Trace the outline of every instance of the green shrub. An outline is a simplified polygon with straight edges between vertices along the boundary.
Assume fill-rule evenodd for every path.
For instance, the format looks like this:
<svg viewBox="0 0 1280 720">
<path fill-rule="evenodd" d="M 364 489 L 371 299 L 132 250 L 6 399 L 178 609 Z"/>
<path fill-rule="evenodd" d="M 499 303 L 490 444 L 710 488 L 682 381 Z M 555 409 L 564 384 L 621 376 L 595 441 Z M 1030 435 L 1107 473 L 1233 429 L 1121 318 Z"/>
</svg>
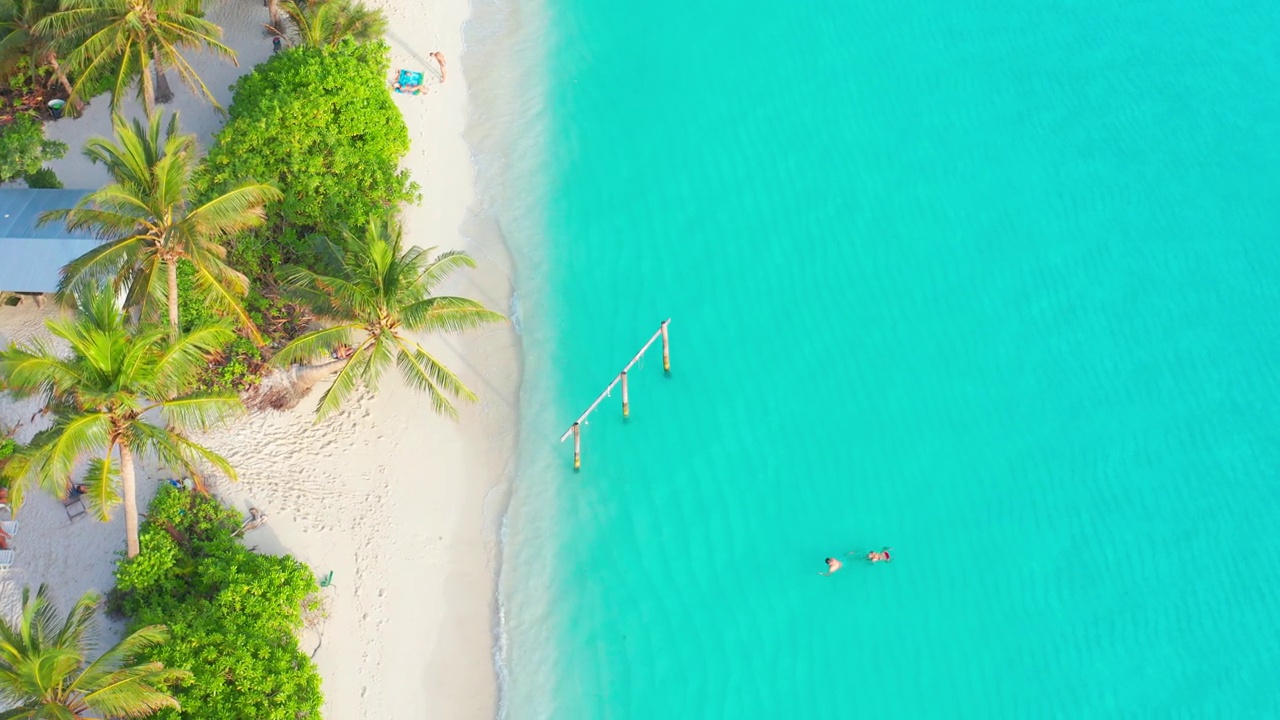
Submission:
<svg viewBox="0 0 1280 720">
<path fill-rule="evenodd" d="M 29 188 L 33 188 L 60 189 L 64 187 L 62 183 L 53 170 L 46 166 L 34 172 L 25 175 L 24 180 Z"/>
<path fill-rule="evenodd" d="M 154 716 L 163 720 L 302 720 L 320 717 L 320 679 L 312 660 L 298 648 L 296 634 L 302 627 L 304 602 L 319 589 L 311 570 L 293 558 L 257 554 L 244 547 L 235 537 L 241 521 L 235 512 L 207 496 L 164 486 L 154 499 L 140 531 L 141 553 L 134 559 L 122 559 L 116 573 L 117 587 L 111 599 L 112 610 L 128 617 L 130 629 L 159 622 L 169 626 L 172 638 L 164 645 L 144 651 L 139 659 L 161 661 L 168 667 L 189 669 L 194 678 L 175 693 L 182 710 L 162 710 Z"/>
<path fill-rule="evenodd" d="M 0 438 L 0 462 L 3 462 L 13 455 L 17 448 L 17 443 L 13 438 L 9 438 Z"/>
<path fill-rule="evenodd" d="M 47 160 L 60 159 L 67 153 L 68 146 L 63 142 L 48 140 L 44 137 L 43 125 L 29 114 L 21 114 L 14 119 L 13 123 L 0 130 L 0 182 L 5 182 L 40 171 Z"/>
<path fill-rule="evenodd" d="M 196 328 L 201 327 L 220 317 L 210 306 L 208 302 L 197 293 L 195 287 L 195 268 L 188 260 L 180 260 L 178 266 L 178 286 L 179 324 L 182 332 L 186 333 Z"/>
<path fill-rule="evenodd" d="M 241 392 L 250 388 L 260 382 L 264 359 L 262 351 L 253 340 L 241 336 L 232 341 L 209 367 L 208 371 L 197 383 L 198 387 L 208 392 Z"/>
<path fill-rule="evenodd" d="M 408 130 L 386 87 L 390 54 L 385 43 L 359 44 L 346 42 L 334 48 L 295 48 L 275 56 L 236 82 L 228 120 L 206 157 L 198 185 L 205 194 L 244 178 L 277 183 L 286 197 L 268 207 L 268 224 L 254 233 L 236 239 L 231 248 L 231 263 L 253 277 L 271 273 L 280 263 L 305 262 L 312 234 L 336 235 L 342 226 L 363 227 L 372 216 L 393 211 L 402 203 L 416 198 L 417 189 L 399 163 L 409 149 Z"/>
</svg>

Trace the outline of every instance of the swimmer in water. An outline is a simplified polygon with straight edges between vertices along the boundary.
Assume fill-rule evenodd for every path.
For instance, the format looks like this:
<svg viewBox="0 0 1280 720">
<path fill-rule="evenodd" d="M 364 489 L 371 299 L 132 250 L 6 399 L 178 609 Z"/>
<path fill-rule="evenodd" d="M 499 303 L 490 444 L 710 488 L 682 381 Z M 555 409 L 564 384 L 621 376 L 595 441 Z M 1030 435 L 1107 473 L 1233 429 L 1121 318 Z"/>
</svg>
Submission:
<svg viewBox="0 0 1280 720">
<path fill-rule="evenodd" d="M 873 564 L 881 561 L 888 562 L 892 560 L 890 555 L 891 547 L 886 547 L 879 551 L 870 551 L 864 554 L 866 559 Z M 847 555 L 852 555 L 861 554 L 860 551 L 850 551 Z"/>
<path fill-rule="evenodd" d="M 826 573 L 818 573 L 819 575 L 828 576 L 841 569 L 842 563 L 837 559 L 828 557 L 824 560 L 829 569 Z"/>
<path fill-rule="evenodd" d="M 867 555 L 868 560 L 873 563 L 880 561 L 888 562 L 892 560 L 889 551 L 893 548 L 885 547 L 879 552 L 869 552 Z"/>
</svg>

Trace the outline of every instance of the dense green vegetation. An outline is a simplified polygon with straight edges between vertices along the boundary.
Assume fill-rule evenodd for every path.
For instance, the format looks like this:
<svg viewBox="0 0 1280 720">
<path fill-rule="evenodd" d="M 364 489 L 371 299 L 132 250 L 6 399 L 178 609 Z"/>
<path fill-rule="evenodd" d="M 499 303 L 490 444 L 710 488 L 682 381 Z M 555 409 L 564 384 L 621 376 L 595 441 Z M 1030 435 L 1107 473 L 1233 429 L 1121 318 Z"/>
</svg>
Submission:
<svg viewBox="0 0 1280 720">
<path fill-rule="evenodd" d="M 320 717 L 320 680 L 313 662 L 299 649 L 295 634 L 303 627 L 304 602 L 319 589 L 309 568 L 290 557 L 265 556 L 246 549 L 235 537 L 241 522 L 235 512 L 204 495 L 182 491 L 165 486 L 153 501 L 141 531 L 142 555 L 119 564 L 111 607 L 129 617 L 131 627 L 162 623 L 172 628 L 170 642 L 147 650 L 139 658 L 191 670 L 192 680 L 174 692 L 183 708 L 160 712 L 158 718 L 201 720 L 301 720 Z"/>
<path fill-rule="evenodd" d="M 5 182 L 40 172 L 46 162 L 64 157 L 69 148 L 64 142 L 45 139 L 43 125 L 33 117 L 27 114 L 21 114 L 9 125 L 0 130 L 0 182 Z"/>
<path fill-rule="evenodd" d="M 55 79 L 67 95 L 73 95 L 73 88 L 66 72 L 59 60 L 59 36 L 38 32 L 37 25 L 58 9 L 58 0 L 0 0 L 0 70 L 10 91 L 22 94 L 47 88 Z"/>
<path fill-rule="evenodd" d="M 309 265 L 310 236 L 317 234 L 338 238 L 345 227 L 364 227 L 371 219 L 394 214 L 400 204 L 416 198 L 416 188 L 399 164 L 409 148 L 408 130 L 385 85 L 390 59 L 384 43 L 358 44 L 348 41 L 333 47 L 291 49 L 274 57 L 237 81 L 227 123 L 218 134 L 206 158 L 201 183 L 207 193 L 246 176 L 275 184 L 286 192 L 283 200 L 267 206 L 268 222 L 264 228 L 238 236 L 231 244 L 230 262 L 252 278 L 268 282 L 281 263 Z"/>
<path fill-rule="evenodd" d="M 178 707 L 170 686 L 191 677 L 185 670 L 168 669 L 159 661 L 137 662 L 136 656 L 154 650 L 168 639 L 167 629 L 161 625 L 142 626 L 92 661 L 88 657 L 92 622 L 100 598 L 92 591 L 84 595 L 63 620 L 59 620 L 47 586 L 41 585 L 33 596 L 28 588 L 23 588 L 21 612 L 14 623 L 0 617 L 0 697 L 14 707 L 1 715 L 6 718 L 64 718 L 68 720 L 91 717 L 144 717 L 159 709 Z"/>
</svg>

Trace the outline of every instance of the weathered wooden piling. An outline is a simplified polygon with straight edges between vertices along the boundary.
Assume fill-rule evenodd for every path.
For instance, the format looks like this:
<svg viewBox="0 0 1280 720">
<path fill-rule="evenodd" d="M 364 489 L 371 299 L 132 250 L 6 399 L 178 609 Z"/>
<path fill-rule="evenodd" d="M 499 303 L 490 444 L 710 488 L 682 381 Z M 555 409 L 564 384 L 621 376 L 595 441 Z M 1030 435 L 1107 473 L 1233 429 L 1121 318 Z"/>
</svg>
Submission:
<svg viewBox="0 0 1280 720">
<path fill-rule="evenodd" d="M 625 370 L 620 373 L 622 393 L 622 411 L 624 419 L 629 418 L 629 397 L 627 377 L 627 371 Z"/>
<path fill-rule="evenodd" d="M 574 439 L 574 470 L 580 470 L 581 464 L 581 432 L 579 423 L 575 422 L 572 427 L 572 431 Z"/>
<path fill-rule="evenodd" d="M 660 330 L 663 342 L 663 362 L 664 372 L 669 373 L 671 368 L 670 363 L 670 354 L 668 328 L 669 319 L 661 324 Z"/>
</svg>

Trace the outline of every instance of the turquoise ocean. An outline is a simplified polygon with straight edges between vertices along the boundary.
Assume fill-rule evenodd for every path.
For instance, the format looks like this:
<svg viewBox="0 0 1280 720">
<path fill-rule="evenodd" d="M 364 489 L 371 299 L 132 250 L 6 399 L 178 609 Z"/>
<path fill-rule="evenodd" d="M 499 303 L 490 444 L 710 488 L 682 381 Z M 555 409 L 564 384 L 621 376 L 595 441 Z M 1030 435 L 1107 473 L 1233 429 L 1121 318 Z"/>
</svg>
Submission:
<svg viewBox="0 0 1280 720">
<path fill-rule="evenodd" d="M 611 3 L 559 0 L 504 5 L 477 0 L 467 51 L 511 69 L 505 90 L 478 78 L 477 119 L 506 129 L 476 139 L 484 193 L 517 262 L 515 314 L 525 353 L 518 472 L 504 529 L 499 650 L 505 719 L 1277 717 L 1280 707 L 1280 275 L 1280 4 L 1262 0 L 835 0 Z M 665 377 L 656 346 L 631 375 L 631 418 L 624 423 L 616 391 L 585 427 L 581 473 L 560 435 L 668 316 L 674 368 Z M 824 557 L 893 546 L 892 564 L 850 561 L 833 577 L 818 577 Z"/>
</svg>

